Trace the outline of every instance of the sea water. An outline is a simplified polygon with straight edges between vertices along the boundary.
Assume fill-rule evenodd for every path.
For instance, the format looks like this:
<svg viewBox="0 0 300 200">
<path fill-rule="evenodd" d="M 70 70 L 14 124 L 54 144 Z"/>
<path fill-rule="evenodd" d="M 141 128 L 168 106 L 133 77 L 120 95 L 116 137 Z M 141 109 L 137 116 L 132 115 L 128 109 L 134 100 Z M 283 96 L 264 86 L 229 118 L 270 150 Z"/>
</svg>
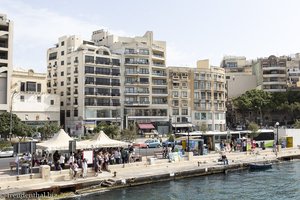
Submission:
<svg viewBox="0 0 300 200">
<path fill-rule="evenodd" d="M 103 199 L 108 200 L 112 199 L 133 200 L 164 200 L 169 199 L 173 200 L 200 199 L 222 200 L 227 199 L 233 200 L 250 199 L 262 199 L 266 200 L 287 199 L 300 199 L 300 161 L 292 161 L 274 164 L 271 169 L 260 171 L 239 170 L 229 172 L 226 174 L 218 174 L 184 179 L 162 182 L 139 186 L 130 187 L 103 192 L 94 194 L 77 197 L 76 199 L 85 200 Z"/>
</svg>

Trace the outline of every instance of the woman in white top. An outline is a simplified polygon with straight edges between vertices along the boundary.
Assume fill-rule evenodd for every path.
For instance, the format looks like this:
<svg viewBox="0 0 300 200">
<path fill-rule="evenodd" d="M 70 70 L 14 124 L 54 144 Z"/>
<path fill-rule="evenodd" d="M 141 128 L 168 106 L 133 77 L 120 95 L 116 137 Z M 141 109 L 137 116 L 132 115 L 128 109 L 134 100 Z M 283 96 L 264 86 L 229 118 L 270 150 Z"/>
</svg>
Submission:
<svg viewBox="0 0 300 200">
<path fill-rule="evenodd" d="M 60 166 L 60 170 L 64 169 L 65 165 L 65 158 L 63 154 L 62 153 L 59 160 Z"/>
<path fill-rule="evenodd" d="M 76 178 L 78 170 L 78 165 L 76 161 L 75 161 L 72 167 L 73 167 L 73 169 L 74 175 L 73 177 L 76 181 Z"/>
<path fill-rule="evenodd" d="M 88 169 L 87 160 L 85 159 L 83 159 L 82 164 L 82 176 L 84 179 L 87 175 L 87 167 Z"/>
</svg>

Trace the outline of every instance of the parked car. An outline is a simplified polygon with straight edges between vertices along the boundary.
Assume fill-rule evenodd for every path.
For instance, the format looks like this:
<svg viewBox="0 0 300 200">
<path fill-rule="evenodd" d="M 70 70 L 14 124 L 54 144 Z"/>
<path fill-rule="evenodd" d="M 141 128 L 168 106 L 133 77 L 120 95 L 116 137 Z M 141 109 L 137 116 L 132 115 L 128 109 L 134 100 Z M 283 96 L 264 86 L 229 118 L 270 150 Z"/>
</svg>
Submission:
<svg viewBox="0 0 300 200">
<path fill-rule="evenodd" d="M 150 139 L 152 140 L 146 140 L 145 143 L 147 148 L 157 148 L 161 147 L 161 144 L 159 140 L 155 139 Z"/>
<path fill-rule="evenodd" d="M 173 146 L 177 143 L 175 141 L 171 141 L 167 140 L 165 141 L 163 141 L 162 144 L 163 147 L 168 147 Z"/>
<path fill-rule="evenodd" d="M 14 151 L 13 147 L 7 147 L 3 148 L 0 152 L 0 157 L 13 157 L 14 155 Z"/>
</svg>

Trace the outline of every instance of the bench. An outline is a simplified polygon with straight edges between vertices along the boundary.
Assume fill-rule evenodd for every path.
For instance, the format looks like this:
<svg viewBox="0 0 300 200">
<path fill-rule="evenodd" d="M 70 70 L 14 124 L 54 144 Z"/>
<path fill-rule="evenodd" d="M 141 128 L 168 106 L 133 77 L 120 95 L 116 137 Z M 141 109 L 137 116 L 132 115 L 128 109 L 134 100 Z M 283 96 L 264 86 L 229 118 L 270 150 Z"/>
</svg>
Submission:
<svg viewBox="0 0 300 200">
<path fill-rule="evenodd" d="M 17 165 L 15 162 L 9 162 L 9 166 L 11 170 L 11 171 L 18 166 Z"/>
</svg>

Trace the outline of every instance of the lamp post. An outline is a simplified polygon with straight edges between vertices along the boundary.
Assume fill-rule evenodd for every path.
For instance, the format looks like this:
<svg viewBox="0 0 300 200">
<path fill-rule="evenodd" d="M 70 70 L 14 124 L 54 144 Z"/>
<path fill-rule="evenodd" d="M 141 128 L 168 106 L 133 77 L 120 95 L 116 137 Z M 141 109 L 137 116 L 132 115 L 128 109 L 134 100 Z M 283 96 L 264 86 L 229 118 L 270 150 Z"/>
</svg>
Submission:
<svg viewBox="0 0 300 200">
<path fill-rule="evenodd" d="M 12 125 L 13 127 L 12 120 L 12 108 L 14 95 L 18 92 L 15 90 L 14 91 L 11 98 L 10 113 L 10 127 L 9 131 L 10 129 L 9 136 L 11 142 L 12 130 Z"/>
<path fill-rule="evenodd" d="M 275 125 L 277 129 L 277 133 L 276 144 L 277 145 L 280 143 L 278 142 L 279 136 L 278 129 L 279 125 L 279 121 L 278 123 L 277 121 Z"/>
<path fill-rule="evenodd" d="M 190 137 L 189 130 L 189 126 L 188 129 L 188 146 L 187 151 L 190 152 L 190 148 L 189 139 L 190 141 L 189 135 Z"/>
</svg>

